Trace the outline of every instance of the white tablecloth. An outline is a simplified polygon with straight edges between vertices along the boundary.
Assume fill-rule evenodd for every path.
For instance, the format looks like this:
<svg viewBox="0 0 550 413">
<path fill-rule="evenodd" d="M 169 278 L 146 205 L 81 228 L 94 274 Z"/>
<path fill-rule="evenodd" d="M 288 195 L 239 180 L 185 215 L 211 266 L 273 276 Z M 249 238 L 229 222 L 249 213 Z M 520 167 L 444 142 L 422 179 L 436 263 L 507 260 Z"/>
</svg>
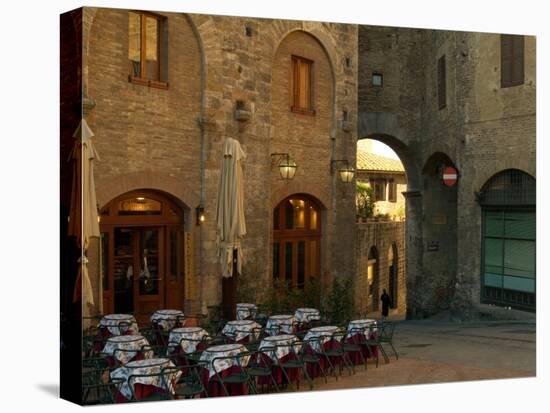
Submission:
<svg viewBox="0 0 550 413">
<path fill-rule="evenodd" d="M 257 313 L 257 307 L 255 304 L 245 303 L 239 303 L 237 304 L 236 305 L 236 316 L 237 320 L 242 320 L 246 319 L 250 317 L 252 319 L 256 317 Z"/>
<path fill-rule="evenodd" d="M 229 344 L 214 346 L 205 349 L 201 355 L 200 360 L 205 363 L 208 369 L 210 379 L 216 372 L 220 372 L 237 364 L 235 359 L 227 359 L 213 360 L 218 357 L 233 357 L 248 351 L 244 345 L 235 343 L 236 344 Z M 241 367 L 246 367 L 250 356 L 246 356 L 241 359 Z"/>
<path fill-rule="evenodd" d="M 192 353 L 197 350 L 196 349 L 198 342 L 189 340 L 202 340 L 203 337 L 208 335 L 208 332 L 202 328 L 198 327 L 183 327 L 172 329 L 169 336 L 169 346 L 166 352 L 171 353 L 176 346 L 180 345 L 183 352 L 187 354 Z"/>
<path fill-rule="evenodd" d="M 133 334 L 138 334 L 139 332 L 138 326 L 135 317 L 131 315 L 125 314 L 110 314 L 104 316 L 99 323 L 99 327 L 107 328 L 110 334 L 115 335 L 120 335 L 128 333 Z M 122 323 L 126 323 L 130 324 L 129 331 L 127 331 L 127 327 L 120 326 L 118 325 Z"/>
<path fill-rule="evenodd" d="M 315 340 L 310 343 L 311 346 L 314 351 L 319 352 L 321 351 L 321 347 L 327 342 L 331 340 L 332 334 L 340 330 L 337 326 L 322 326 L 309 329 L 304 338 L 304 341 L 308 340 L 312 338 L 316 338 L 319 340 Z"/>
<path fill-rule="evenodd" d="M 297 322 L 307 322 L 315 320 L 320 320 L 320 314 L 319 310 L 312 308 L 298 308 L 295 313 L 295 318 Z"/>
<path fill-rule="evenodd" d="M 114 357 L 122 364 L 128 363 L 144 346 L 150 345 L 146 338 L 140 335 L 122 335 L 120 336 L 113 336 L 107 339 L 102 352 Z M 150 350 L 143 353 L 143 358 L 152 358 L 154 353 Z M 120 350 L 115 352 L 115 350 Z"/>
<path fill-rule="evenodd" d="M 120 378 L 124 380 L 120 390 L 124 397 L 131 400 L 132 394 L 129 381 L 130 376 L 140 374 L 156 374 L 161 372 L 163 368 L 176 366 L 168 359 L 164 358 L 154 358 L 152 359 L 148 359 L 130 362 L 125 365 L 114 370 L 110 374 L 112 379 Z M 169 381 L 170 388 L 167 389 L 160 376 L 152 377 L 143 377 L 132 379 L 132 385 L 138 383 L 146 385 L 150 385 L 168 390 L 174 393 L 174 389 L 172 384 L 178 380 L 182 372 L 178 372 L 172 376 Z"/>
<path fill-rule="evenodd" d="M 301 348 L 301 344 L 296 336 L 291 334 L 284 334 L 282 335 L 277 335 L 264 338 L 260 343 L 259 350 L 265 351 L 274 362 L 277 362 L 277 358 L 281 358 L 287 356 L 291 351 L 291 347 L 286 347 L 286 345 L 292 345 L 295 354 L 299 353 Z M 278 345 L 285 345 L 285 347 L 275 347 Z M 269 349 L 273 349 L 273 351 L 269 351 Z"/>
<path fill-rule="evenodd" d="M 271 335 L 286 333 L 287 334 L 293 334 L 293 325 L 295 318 L 291 315 L 274 315 L 270 316 L 266 324 L 266 332 Z"/>
<path fill-rule="evenodd" d="M 256 322 L 252 320 L 236 320 L 227 322 L 222 331 L 222 334 L 234 339 L 236 341 L 240 341 L 250 335 L 254 333 L 254 338 L 258 338 L 260 332 L 261 326 Z"/>
<path fill-rule="evenodd" d="M 348 334 L 347 337 L 351 336 L 352 330 L 355 329 L 359 329 L 363 330 L 364 328 L 363 334 L 368 338 L 369 338 L 368 334 L 372 335 L 377 333 L 376 320 L 372 319 L 357 319 L 359 320 L 354 320 L 349 323 L 347 330 Z M 370 329 L 366 328 L 370 326 Z"/>
<path fill-rule="evenodd" d="M 163 330 L 168 331 L 175 327 L 178 321 L 178 317 L 183 324 L 185 321 L 183 318 L 184 314 L 181 310 L 167 309 L 162 309 L 164 310 L 159 310 L 154 313 L 151 317 L 151 322 L 155 322 L 163 328 Z"/>
</svg>

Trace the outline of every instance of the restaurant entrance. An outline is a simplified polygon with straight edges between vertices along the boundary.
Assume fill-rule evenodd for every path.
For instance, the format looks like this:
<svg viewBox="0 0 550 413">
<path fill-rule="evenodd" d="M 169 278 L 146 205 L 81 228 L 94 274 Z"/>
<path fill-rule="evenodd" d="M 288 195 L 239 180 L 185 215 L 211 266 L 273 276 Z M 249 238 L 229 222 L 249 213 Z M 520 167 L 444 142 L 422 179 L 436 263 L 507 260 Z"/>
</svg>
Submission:
<svg viewBox="0 0 550 413">
<path fill-rule="evenodd" d="M 104 307 L 105 313 L 133 313 L 139 323 L 148 323 L 151 314 L 158 309 L 171 308 L 183 310 L 184 296 L 184 234 L 183 230 L 184 216 L 183 210 L 166 197 L 152 191 L 135 191 L 118 197 L 102 209 L 100 218 L 101 236 L 101 266 Z"/>
</svg>

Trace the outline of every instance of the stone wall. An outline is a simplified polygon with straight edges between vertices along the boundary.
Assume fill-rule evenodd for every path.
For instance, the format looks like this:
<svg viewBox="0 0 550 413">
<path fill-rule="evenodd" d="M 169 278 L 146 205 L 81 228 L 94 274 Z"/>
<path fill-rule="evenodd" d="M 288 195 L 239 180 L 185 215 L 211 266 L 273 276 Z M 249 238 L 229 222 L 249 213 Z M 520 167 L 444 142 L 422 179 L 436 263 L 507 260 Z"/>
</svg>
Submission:
<svg viewBox="0 0 550 413">
<path fill-rule="evenodd" d="M 357 275 L 355 281 L 355 303 L 356 311 L 359 315 L 364 316 L 379 318 L 381 309 L 380 299 L 383 289 L 389 290 L 389 267 L 392 262 L 387 258 L 394 244 L 398 255 L 395 259 L 397 263 L 397 300 L 393 303 L 394 307 L 390 311 L 390 316 L 400 318 L 406 316 L 407 306 L 407 292 L 406 273 L 405 222 L 369 222 L 357 224 L 356 256 L 357 262 Z M 378 276 L 374 281 L 374 293 L 369 297 L 368 290 L 368 257 L 372 247 L 375 247 L 379 257 L 375 265 Z"/>
<path fill-rule="evenodd" d="M 369 137 L 389 144 L 399 155 L 406 169 L 408 181 L 407 208 L 407 272 L 409 316 L 422 317 L 449 308 L 457 318 L 475 317 L 480 298 L 481 222 L 481 209 L 475 200 L 475 194 L 492 175 L 505 169 L 516 168 L 535 176 L 535 38 L 525 36 L 525 81 L 523 85 L 509 88 L 500 88 L 500 35 L 492 34 L 359 26 L 359 93 L 358 138 Z M 437 60 L 444 55 L 446 62 L 446 107 L 439 109 L 437 89 Z M 459 171 L 459 184 L 452 188 L 443 187 L 437 168 L 443 164 L 456 166 Z M 371 86 L 372 72 L 384 73 L 384 84 L 382 88 Z"/>
<path fill-rule="evenodd" d="M 170 195 L 186 208 L 186 230 L 193 233 L 195 240 L 195 268 L 199 283 L 198 295 L 187 306 L 202 310 L 221 301 L 221 278 L 216 252 L 215 212 L 222 142 L 228 136 L 238 139 L 247 155 L 243 165 L 245 183 L 245 212 L 248 232 L 243 244 L 245 258 L 244 267 L 260 268 L 257 278 L 271 282 L 271 246 L 272 210 L 286 196 L 297 193 L 310 194 L 322 203 L 322 276 L 340 276 L 339 268 L 346 268 L 349 275 L 355 272 L 354 237 L 349 237 L 349 228 L 355 227 L 354 186 L 341 184 L 330 172 L 330 160 L 346 158 L 355 163 L 355 132 L 356 112 L 357 72 L 357 26 L 313 22 L 156 12 L 165 17 L 168 28 L 168 89 L 160 89 L 128 82 L 128 10 L 84 8 L 83 89 L 87 98 L 96 105 L 87 112 L 87 120 L 96 135 L 96 143 L 101 159 L 96 165 L 96 186 L 100 208 L 118 195 L 139 188 L 158 190 Z M 291 113 L 288 101 L 289 58 L 292 53 L 315 60 L 315 117 Z M 290 182 L 282 182 L 270 156 L 274 152 L 289 152 L 299 165 L 297 176 Z M 194 209 L 200 202 L 205 206 L 206 220 L 200 227 L 194 224 Z M 343 111 L 348 113 L 348 124 L 344 128 Z"/>
</svg>

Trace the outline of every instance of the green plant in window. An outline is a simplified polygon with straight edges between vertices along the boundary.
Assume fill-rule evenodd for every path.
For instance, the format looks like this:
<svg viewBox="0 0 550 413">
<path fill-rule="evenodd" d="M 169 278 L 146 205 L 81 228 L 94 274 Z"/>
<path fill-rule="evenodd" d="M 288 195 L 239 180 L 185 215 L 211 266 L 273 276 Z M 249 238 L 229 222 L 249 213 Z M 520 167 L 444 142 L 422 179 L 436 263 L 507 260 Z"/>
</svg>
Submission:
<svg viewBox="0 0 550 413">
<path fill-rule="evenodd" d="M 357 216 L 364 218 L 372 217 L 373 215 L 375 203 L 374 200 L 374 192 L 372 188 L 367 184 L 363 182 L 356 181 L 356 210 Z"/>
</svg>

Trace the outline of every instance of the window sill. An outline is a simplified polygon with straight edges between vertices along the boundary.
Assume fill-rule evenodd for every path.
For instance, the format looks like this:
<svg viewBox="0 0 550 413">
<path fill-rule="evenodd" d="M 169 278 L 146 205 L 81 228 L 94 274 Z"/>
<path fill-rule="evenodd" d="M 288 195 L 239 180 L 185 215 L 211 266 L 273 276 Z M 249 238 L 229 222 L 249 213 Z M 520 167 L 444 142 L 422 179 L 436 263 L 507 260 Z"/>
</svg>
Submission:
<svg viewBox="0 0 550 413">
<path fill-rule="evenodd" d="M 152 80 L 136 77 L 129 75 L 128 78 L 129 82 L 135 84 L 161 89 L 168 89 L 168 82 L 159 81 L 157 80 Z"/>
<path fill-rule="evenodd" d="M 524 81 L 519 82 L 518 80 L 518 82 L 502 83 L 501 84 L 501 89 L 509 88 L 523 85 L 524 83 Z"/>
<path fill-rule="evenodd" d="M 303 114 L 304 115 L 315 116 L 316 113 L 314 109 L 299 108 L 297 107 L 291 106 L 291 108 L 290 108 L 293 113 Z"/>
</svg>

